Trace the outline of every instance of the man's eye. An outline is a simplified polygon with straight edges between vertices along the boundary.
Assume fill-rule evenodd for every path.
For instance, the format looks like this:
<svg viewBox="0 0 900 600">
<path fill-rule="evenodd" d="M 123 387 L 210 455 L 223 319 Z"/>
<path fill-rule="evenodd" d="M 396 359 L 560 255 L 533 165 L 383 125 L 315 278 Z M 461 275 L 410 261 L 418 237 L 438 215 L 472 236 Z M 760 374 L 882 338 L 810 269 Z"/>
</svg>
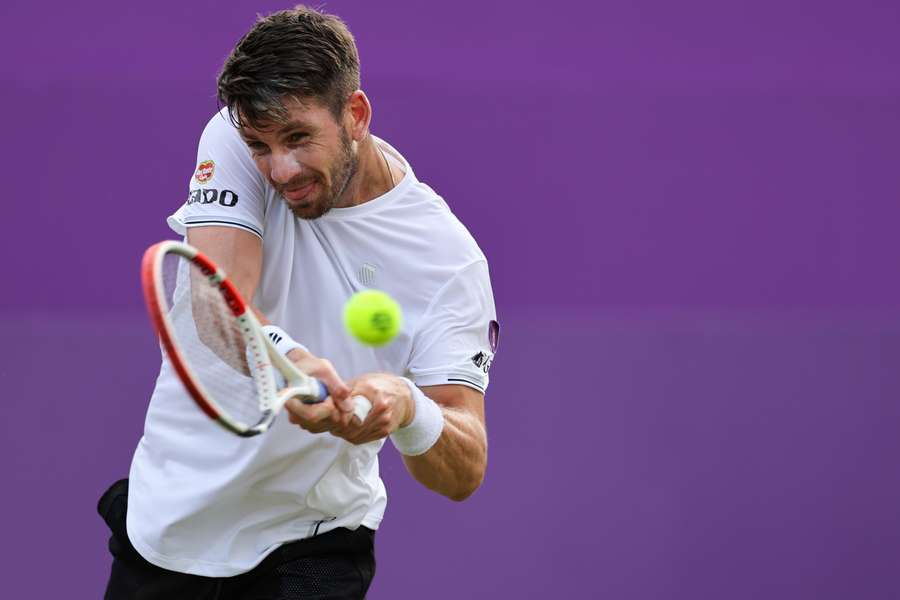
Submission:
<svg viewBox="0 0 900 600">
<path fill-rule="evenodd" d="M 266 152 L 268 148 L 265 144 L 259 143 L 252 143 L 248 145 L 248 146 L 254 154 L 262 154 Z"/>
<path fill-rule="evenodd" d="M 293 144 L 298 143 L 302 141 L 308 137 L 307 133 L 294 133 L 290 135 L 289 134 L 287 142 Z"/>
</svg>

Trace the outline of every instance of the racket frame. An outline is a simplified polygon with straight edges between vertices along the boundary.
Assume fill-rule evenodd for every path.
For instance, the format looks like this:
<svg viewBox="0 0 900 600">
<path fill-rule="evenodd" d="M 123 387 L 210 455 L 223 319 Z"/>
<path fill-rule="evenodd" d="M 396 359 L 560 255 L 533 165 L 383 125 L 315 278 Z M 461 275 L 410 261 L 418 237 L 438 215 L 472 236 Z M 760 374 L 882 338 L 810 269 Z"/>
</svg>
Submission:
<svg viewBox="0 0 900 600">
<path fill-rule="evenodd" d="M 274 344 L 264 332 L 258 319 L 223 270 L 204 254 L 189 244 L 173 240 L 166 240 L 153 245 L 145 251 L 141 267 L 144 296 L 152 324 L 172 365 L 189 394 L 205 414 L 229 431 L 243 437 L 252 437 L 266 431 L 272 424 L 279 411 L 290 398 L 295 397 L 308 404 L 322 402 L 327 396 L 327 390 L 318 380 L 305 374 L 275 348 Z M 173 335 L 174 326 L 169 315 L 169 306 L 162 278 L 163 259 L 169 254 L 178 256 L 197 266 L 208 281 L 222 296 L 231 313 L 237 322 L 243 339 L 252 355 L 253 378 L 262 406 L 262 417 L 256 424 L 245 424 L 233 418 L 214 400 L 191 370 Z M 278 392 L 272 368 L 277 368 L 289 386 Z"/>
</svg>

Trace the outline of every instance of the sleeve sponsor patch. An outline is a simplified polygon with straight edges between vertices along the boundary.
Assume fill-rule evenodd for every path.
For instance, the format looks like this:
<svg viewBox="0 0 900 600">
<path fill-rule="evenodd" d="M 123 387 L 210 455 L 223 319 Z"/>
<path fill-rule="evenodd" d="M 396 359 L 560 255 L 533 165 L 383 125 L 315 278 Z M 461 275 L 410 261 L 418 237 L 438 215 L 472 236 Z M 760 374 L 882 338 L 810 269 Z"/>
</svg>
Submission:
<svg viewBox="0 0 900 600">
<path fill-rule="evenodd" d="M 194 178 L 198 183 L 203 184 L 207 183 L 213 179 L 215 168 L 215 164 L 213 160 L 204 160 L 198 164 L 194 176 Z"/>
<path fill-rule="evenodd" d="M 491 352 L 480 351 L 471 357 L 471 361 L 477 369 L 481 370 L 484 374 L 488 373 L 493 360 L 494 355 Z"/>
<path fill-rule="evenodd" d="M 423 386 L 456 383 L 470 386 L 483 392 L 488 387 L 489 373 L 498 347 L 500 327 L 497 322 L 486 262 L 480 259 L 458 271 L 451 280 L 444 284 L 437 297 L 432 298 L 429 309 L 418 326 L 408 364 L 407 369 L 416 383 Z"/>
</svg>

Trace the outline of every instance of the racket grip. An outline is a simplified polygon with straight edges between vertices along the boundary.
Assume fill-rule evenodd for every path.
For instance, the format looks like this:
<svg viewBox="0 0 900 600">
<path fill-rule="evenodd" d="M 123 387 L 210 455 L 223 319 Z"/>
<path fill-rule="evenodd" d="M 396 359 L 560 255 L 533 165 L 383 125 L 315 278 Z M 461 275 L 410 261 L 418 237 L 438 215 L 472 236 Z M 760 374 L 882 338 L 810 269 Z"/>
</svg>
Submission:
<svg viewBox="0 0 900 600">
<path fill-rule="evenodd" d="M 365 419 L 372 407 L 371 402 L 364 396 L 359 395 L 352 398 L 354 405 L 353 411 L 355 415 L 361 422 L 366 420 Z"/>
<path fill-rule="evenodd" d="M 303 397 L 301 401 L 305 404 L 315 404 L 323 402 L 328 396 L 328 391 L 324 384 L 318 379 L 313 379 L 318 389 L 316 396 L 311 396 Z"/>
<path fill-rule="evenodd" d="M 352 398 L 354 404 L 353 413 L 360 421 L 364 421 L 372 407 L 371 403 L 365 396 L 359 395 Z M 328 395 L 327 388 L 317 378 L 315 380 L 319 388 L 319 394 L 317 398 L 303 399 L 304 404 L 314 404 L 324 401 Z"/>
</svg>

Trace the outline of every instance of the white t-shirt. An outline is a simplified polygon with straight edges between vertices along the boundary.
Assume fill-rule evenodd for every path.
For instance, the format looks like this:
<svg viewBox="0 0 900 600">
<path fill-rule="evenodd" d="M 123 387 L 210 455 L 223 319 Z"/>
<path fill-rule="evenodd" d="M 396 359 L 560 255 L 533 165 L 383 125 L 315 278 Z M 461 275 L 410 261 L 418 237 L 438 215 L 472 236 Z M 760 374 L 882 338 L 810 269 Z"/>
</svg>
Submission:
<svg viewBox="0 0 900 600">
<path fill-rule="evenodd" d="M 212 118 L 203 133 L 187 202 L 168 220 L 172 229 L 183 236 L 189 227 L 212 225 L 238 227 L 258 235 L 264 244 L 261 279 L 253 302 L 265 315 L 318 356 L 330 359 L 343 379 L 378 371 L 408 376 L 420 386 L 460 383 L 483 391 L 488 385 L 488 369 L 496 347 L 496 318 L 486 259 L 471 236 L 433 189 L 418 181 L 406 160 L 386 142 L 375 140 L 388 159 L 404 169 L 406 175 L 388 193 L 357 206 L 332 210 L 317 220 L 298 220 L 257 169 L 248 150 L 223 111 Z M 385 440 L 355 446 L 328 434 L 313 435 L 288 422 L 283 413 L 266 434 L 245 440 L 214 425 L 192 402 L 164 356 L 131 469 L 127 531 L 134 546 L 148 561 L 166 569 L 207 576 L 231 576 L 250 570 L 279 545 L 337 528 L 378 527 L 386 507 L 386 492 L 378 472 L 377 454 Z M 392 343 L 380 348 L 365 347 L 351 338 L 342 325 L 342 306 L 352 294 L 366 287 L 384 290 L 398 301 L 405 317 L 402 331 Z"/>
</svg>

